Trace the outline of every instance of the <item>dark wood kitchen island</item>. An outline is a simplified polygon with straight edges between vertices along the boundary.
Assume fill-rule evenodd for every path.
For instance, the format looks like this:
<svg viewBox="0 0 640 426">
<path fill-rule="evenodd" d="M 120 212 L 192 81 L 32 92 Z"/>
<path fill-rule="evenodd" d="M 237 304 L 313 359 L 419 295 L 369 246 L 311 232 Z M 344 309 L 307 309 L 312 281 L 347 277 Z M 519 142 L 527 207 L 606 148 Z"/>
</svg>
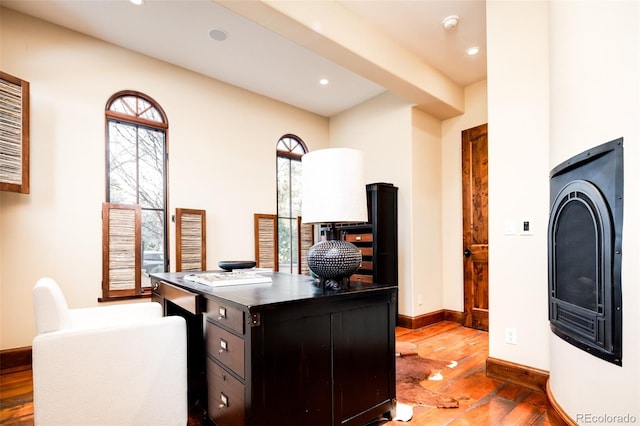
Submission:
<svg viewBox="0 0 640 426">
<path fill-rule="evenodd" d="M 217 426 L 238 425 L 361 425 L 381 415 L 394 415 L 396 403 L 395 378 L 395 329 L 397 286 L 352 283 L 351 289 L 323 292 L 309 276 L 265 272 L 273 281 L 269 283 L 214 287 L 185 279 L 187 272 L 152 274 L 153 299 L 162 303 L 166 314 L 183 314 L 191 317 L 189 339 L 190 359 L 202 353 L 202 363 L 206 372 L 207 414 Z"/>
</svg>

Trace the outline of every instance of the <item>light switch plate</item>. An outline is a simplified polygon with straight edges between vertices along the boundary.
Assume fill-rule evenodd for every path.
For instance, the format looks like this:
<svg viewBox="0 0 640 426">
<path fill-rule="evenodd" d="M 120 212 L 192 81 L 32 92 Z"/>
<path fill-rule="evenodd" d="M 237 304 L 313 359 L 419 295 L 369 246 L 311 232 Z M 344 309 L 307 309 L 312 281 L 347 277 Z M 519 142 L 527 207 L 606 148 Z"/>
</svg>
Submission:
<svg viewBox="0 0 640 426">
<path fill-rule="evenodd" d="M 529 218 L 524 218 L 520 220 L 519 225 L 519 232 L 521 236 L 528 236 L 533 235 L 533 227 L 532 222 Z"/>
</svg>

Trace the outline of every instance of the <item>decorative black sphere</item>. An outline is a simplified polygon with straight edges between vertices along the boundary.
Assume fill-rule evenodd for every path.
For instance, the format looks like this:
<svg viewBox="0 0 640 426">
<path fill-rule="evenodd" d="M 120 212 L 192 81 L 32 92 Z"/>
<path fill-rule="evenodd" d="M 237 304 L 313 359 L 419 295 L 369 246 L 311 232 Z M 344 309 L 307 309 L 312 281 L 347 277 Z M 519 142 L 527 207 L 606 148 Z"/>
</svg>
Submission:
<svg viewBox="0 0 640 426">
<path fill-rule="evenodd" d="M 355 273 L 360 266 L 362 259 L 361 253 L 356 246 L 348 242 L 340 240 L 330 240 L 326 241 L 321 241 L 312 246 L 308 253 L 308 260 L 309 268 L 317 275 L 323 279 L 339 281 L 339 279 L 346 278 Z"/>
</svg>

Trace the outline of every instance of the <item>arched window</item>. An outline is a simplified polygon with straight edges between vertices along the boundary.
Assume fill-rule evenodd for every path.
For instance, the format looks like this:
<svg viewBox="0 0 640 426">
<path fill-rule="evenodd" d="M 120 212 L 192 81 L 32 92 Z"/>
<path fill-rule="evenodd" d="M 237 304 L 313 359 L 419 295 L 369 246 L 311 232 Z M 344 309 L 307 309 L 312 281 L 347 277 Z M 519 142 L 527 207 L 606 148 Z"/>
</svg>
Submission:
<svg viewBox="0 0 640 426">
<path fill-rule="evenodd" d="M 277 218 L 278 240 L 278 265 L 279 271 L 295 273 L 300 273 L 299 256 L 299 218 L 301 214 L 301 158 L 308 151 L 302 140 L 294 135 L 288 134 L 281 137 L 277 144 Z"/>
<path fill-rule="evenodd" d="M 168 123 L 164 111 L 152 98 L 139 92 L 123 91 L 111 96 L 106 107 L 106 192 L 107 216 L 109 211 L 130 212 L 131 217 L 137 216 L 135 222 L 126 223 L 126 213 L 119 221 L 115 215 L 106 223 L 103 215 L 103 237 L 111 248 L 103 254 L 103 259 L 110 260 L 103 267 L 103 299 L 118 297 L 133 297 L 150 294 L 149 273 L 168 271 L 167 176 L 167 137 Z M 133 232 L 126 238 L 122 236 L 127 229 Z M 116 244 L 129 249 L 117 249 Z"/>
</svg>

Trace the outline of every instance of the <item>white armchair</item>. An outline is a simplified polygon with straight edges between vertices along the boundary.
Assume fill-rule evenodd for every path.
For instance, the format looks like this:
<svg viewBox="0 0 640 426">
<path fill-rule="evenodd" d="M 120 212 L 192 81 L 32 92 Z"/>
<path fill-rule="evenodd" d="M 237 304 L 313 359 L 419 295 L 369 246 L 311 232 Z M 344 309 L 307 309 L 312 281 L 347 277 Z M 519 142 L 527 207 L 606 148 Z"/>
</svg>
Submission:
<svg viewBox="0 0 640 426">
<path fill-rule="evenodd" d="M 186 425 L 188 420 L 186 323 L 183 318 L 177 316 L 163 317 L 161 305 L 152 302 L 79 309 L 69 309 L 63 294 L 56 282 L 50 278 L 41 278 L 34 288 L 33 293 L 37 334 L 33 341 L 34 420 L 37 425 Z"/>
</svg>

